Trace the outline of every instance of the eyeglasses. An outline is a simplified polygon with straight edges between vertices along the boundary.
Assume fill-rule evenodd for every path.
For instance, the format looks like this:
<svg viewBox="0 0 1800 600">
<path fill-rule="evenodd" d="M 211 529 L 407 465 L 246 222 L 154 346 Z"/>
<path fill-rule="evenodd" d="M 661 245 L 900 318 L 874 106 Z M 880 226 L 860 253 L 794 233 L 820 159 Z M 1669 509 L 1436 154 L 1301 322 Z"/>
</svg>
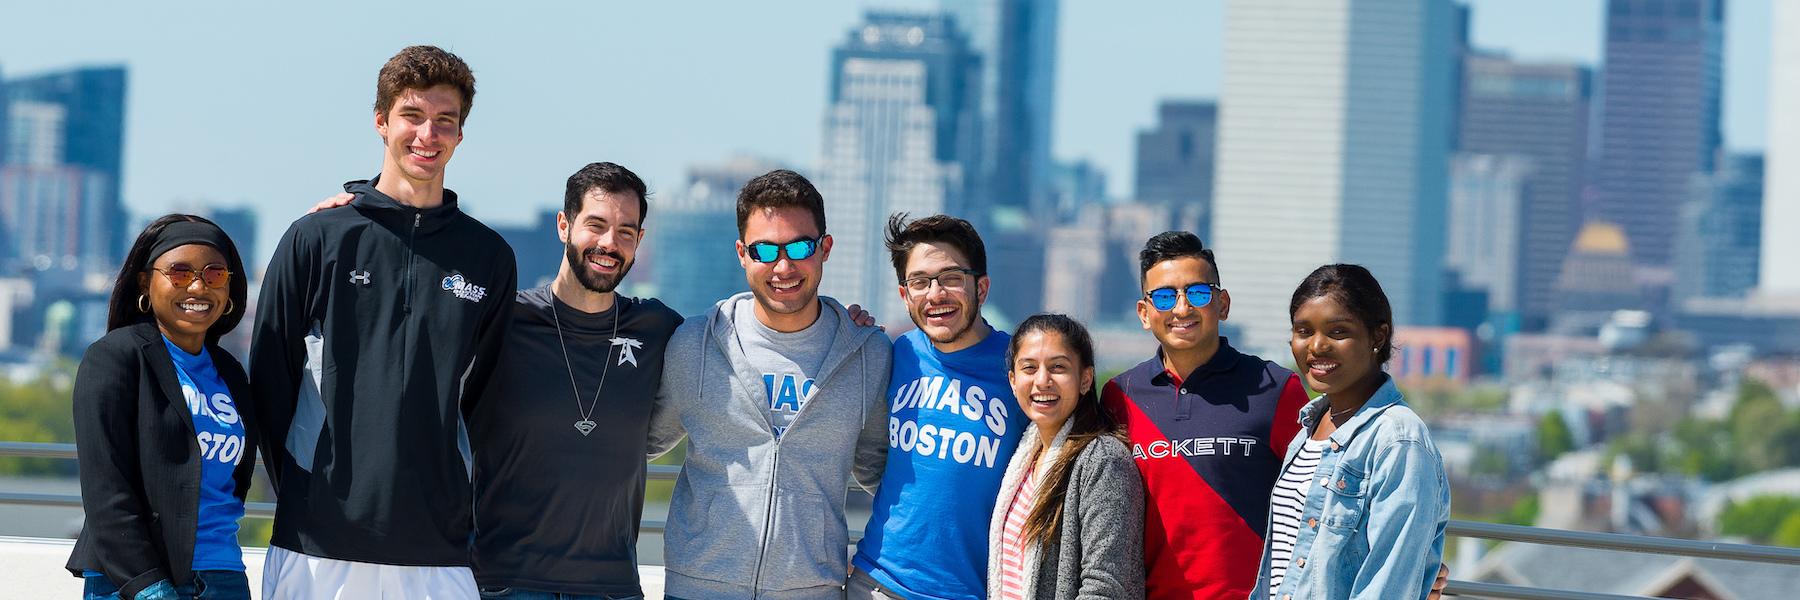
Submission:
<svg viewBox="0 0 1800 600">
<path fill-rule="evenodd" d="M 196 271 L 192 266 L 185 263 L 177 263 L 166 269 L 151 268 L 165 275 L 173 286 L 177 288 L 188 288 L 196 277 Z M 198 276 L 207 288 L 222 288 L 228 285 L 231 273 L 224 265 L 215 263 L 204 267 L 198 271 Z"/>
<path fill-rule="evenodd" d="M 1171 287 L 1158 288 L 1145 293 L 1153 307 L 1160 311 L 1170 311 L 1176 307 L 1179 296 L 1185 295 L 1189 305 L 1196 308 L 1203 307 L 1210 303 L 1215 290 L 1223 290 L 1217 284 L 1197 283 L 1188 286 L 1182 290 Z"/>
<path fill-rule="evenodd" d="M 981 276 L 980 272 L 968 269 L 958 268 L 951 268 L 933 276 L 924 276 L 909 278 L 899 283 L 912 294 L 921 295 L 928 292 L 933 281 L 948 291 L 962 291 L 966 289 Z"/>
<path fill-rule="evenodd" d="M 746 245 L 749 257 L 755 262 L 764 263 L 772 263 L 777 261 L 784 251 L 788 259 L 797 261 L 807 259 L 814 255 L 817 250 L 819 241 L 815 239 L 801 239 L 783 244 L 779 244 L 767 242 L 759 242 Z"/>
</svg>

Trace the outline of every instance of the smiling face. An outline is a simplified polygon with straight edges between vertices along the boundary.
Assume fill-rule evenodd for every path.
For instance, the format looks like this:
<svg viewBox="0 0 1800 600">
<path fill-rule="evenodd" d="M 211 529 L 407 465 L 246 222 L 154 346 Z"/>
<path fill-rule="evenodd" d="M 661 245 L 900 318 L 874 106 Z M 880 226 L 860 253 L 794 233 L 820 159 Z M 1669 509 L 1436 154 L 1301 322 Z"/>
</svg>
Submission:
<svg viewBox="0 0 1800 600">
<path fill-rule="evenodd" d="M 595 187 L 583 196 L 582 211 L 572 217 L 558 213 L 559 236 L 565 244 L 565 267 L 587 290 L 603 294 L 613 291 L 634 264 L 636 250 L 642 235 L 638 200 L 633 192 L 611 193 Z"/>
<path fill-rule="evenodd" d="M 407 89 L 400 93 L 387 113 L 376 116 L 376 129 L 385 141 L 387 167 L 384 172 L 395 172 L 416 183 L 441 185 L 445 166 L 463 137 L 461 131 L 462 95 L 451 85 L 443 84 L 425 90 Z"/>
<path fill-rule="evenodd" d="M 828 257 L 833 239 L 828 235 L 822 236 L 812 214 L 801 207 L 760 208 L 748 215 L 743 230 L 743 237 L 736 244 L 737 254 L 745 271 L 748 284 L 758 303 L 758 316 L 766 326 L 779 331 L 797 331 L 808 326 L 818 317 L 817 291 L 824 262 Z M 804 239 L 819 240 L 816 252 L 806 259 L 792 260 L 783 250 L 774 262 L 765 263 L 752 260 L 747 249 L 748 244 L 767 243 L 782 245 Z"/>
<path fill-rule="evenodd" d="M 1137 312 L 1143 327 L 1156 337 L 1166 353 L 1176 353 L 1200 351 L 1210 354 L 1219 344 L 1219 322 L 1228 318 L 1231 299 L 1225 290 L 1215 288 L 1210 301 L 1204 306 L 1196 307 L 1191 305 L 1182 291 L 1196 283 L 1218 284 L 1218 277 L 1213 267 L 1204 260 L 1196 257 L 1179 257 L 1154 264 L 1144 275 L 1143 292 L 1164 288 L 1172 288 L 1178 291 L 1177 303 L 1172 310 L 1162 311 L 1155 308 L 1147 298 L 1140 297 L 1137 304 Z"/>
<path fill-rule="evenodd" d="M 940 348 L 948 352 L 968 347 L 979 341 L 980 334 L 975 327 L 980 318 L 980 309 L 986 298 L 990 281 L 985 275 L 975 278 L 974 285 L 958 290 L 951 290 L 938 283 L 930 284 L 924 292 L 913 292 L 903 285 L 898 287 L 902 301 L 906 304 L 911 320 L 932 342 L 949 348 Z M 934 276 L 956 269 L 972 269 L 964 254 L 951 245 L 935 242 L 920 242 L 909 251 L 904 279 Z"/>
<path fill-rule="evenodd" d="M 1081 366 L 1079 355 L 1066 342 L 1062 335 L 1054 331 L 1040 329 L 1028 332 L 1016 341 L 1017 349 L 1008 373 L 1009 382 L 1022 410 L 1041 430 L 1058 431 L 1094 383 L 1094 370 L 1092 366 Z"/>
<path fill-rule="evenodd" d="M 176 247 L 163 254 L 152 263 L 152 269 L 139 274 L 139 288 L 146 298 L 159 329 L 168 339 L 184 349 L 195 352 L 202 346 L 207 330 L 224 315 L 231 285 L 214 288 L 207 287 L 200 275 L 202 270 L 211 265 L 226 266 L 226 258 L 216 249 L 202 244 L 189 244 Z M 195 275 L 186 287 L 176 287 L 164 273 L 178 265 L 186 265 Z"/>
<path fill-rule="evenodd" d="M 1322 295 L 1304 302 L 1295 310 L 1292 322 L 1291 350 L 1309 388 L 1318 393 L 1333 394 L 1372 392 L 1371 382 L 1380 383 L 1380 370 L 1376 352 L 1389 334 L 1386 328 L 1374 331 L 1330 295 Z"/>
</svg>

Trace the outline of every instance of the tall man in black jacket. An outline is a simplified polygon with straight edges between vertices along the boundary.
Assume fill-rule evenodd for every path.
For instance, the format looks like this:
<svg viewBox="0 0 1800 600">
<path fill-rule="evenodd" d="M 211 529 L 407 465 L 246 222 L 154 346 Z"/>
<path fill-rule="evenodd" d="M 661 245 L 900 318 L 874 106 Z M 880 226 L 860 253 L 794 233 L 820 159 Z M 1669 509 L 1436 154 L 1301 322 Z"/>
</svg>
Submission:
<svg viewBox="0 0 1800 600">
<path fill-rule="evenodd" d="M 265 275 L 255 326 L 250 371 L 278 506 L 262 587 L 265 600 L 382 597 L 474 599 L 478 595 L 468 564 L 471 515 L 470 457 L 464 420 L 492 372 L 507 333 L 516 280 L 514 253 L 499 235 L 459 210 L 455 193 L 443 188 L 444 168 L 460 141 L 474 92 L 474 77 L 461 59 L 436 47 L 404 48 L 380 70 L 374 123 L 387 148 L 379 178 L 345 184 L 354 210 L 324 211 L 298 219 L 281 239 Z"/>
</svg>

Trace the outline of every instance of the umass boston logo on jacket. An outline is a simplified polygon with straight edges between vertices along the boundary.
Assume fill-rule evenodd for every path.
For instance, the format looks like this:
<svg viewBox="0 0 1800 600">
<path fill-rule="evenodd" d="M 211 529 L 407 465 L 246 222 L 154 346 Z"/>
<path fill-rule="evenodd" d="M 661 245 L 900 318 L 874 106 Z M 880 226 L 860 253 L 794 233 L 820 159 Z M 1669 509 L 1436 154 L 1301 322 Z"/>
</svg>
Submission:
<svg viewBox="0 0 1800 600">
<path fill-rule="evenodd" d="M 442 289 L 450 292 L 458 298 L 472 302 L 479 302 L 488 294 L 485 287 L 475 285 L 465 280 L 461 274 L 455 274 L 445 278 L 442 282 Z"/>
</svg>

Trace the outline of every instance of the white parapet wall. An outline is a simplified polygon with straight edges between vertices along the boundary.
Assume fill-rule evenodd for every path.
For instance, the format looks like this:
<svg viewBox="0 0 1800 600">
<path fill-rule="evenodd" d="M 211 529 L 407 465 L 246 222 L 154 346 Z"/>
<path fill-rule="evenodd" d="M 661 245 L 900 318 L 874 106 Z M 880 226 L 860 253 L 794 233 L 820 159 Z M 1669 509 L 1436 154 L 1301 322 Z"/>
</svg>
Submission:
<svg viewBox="0 0 1800 600">
<path fill-rule="evenodd" d="M 73 548 L 74 540 L 45 538 L 0 536 L 0 582 L 4 582 L 7 598 L 80 598 L 82 590 L 82 581 L 69 573 L 64 567 Z M 638 571 L 647 599 L 660 600 L 663 596 L 664 571 L 662 566 L 641 566 Z M 261 597 L 261 578 L 265 549 L 257 548 L 246 548 L 244 557 L 253 597 Z"/>
</svg>

